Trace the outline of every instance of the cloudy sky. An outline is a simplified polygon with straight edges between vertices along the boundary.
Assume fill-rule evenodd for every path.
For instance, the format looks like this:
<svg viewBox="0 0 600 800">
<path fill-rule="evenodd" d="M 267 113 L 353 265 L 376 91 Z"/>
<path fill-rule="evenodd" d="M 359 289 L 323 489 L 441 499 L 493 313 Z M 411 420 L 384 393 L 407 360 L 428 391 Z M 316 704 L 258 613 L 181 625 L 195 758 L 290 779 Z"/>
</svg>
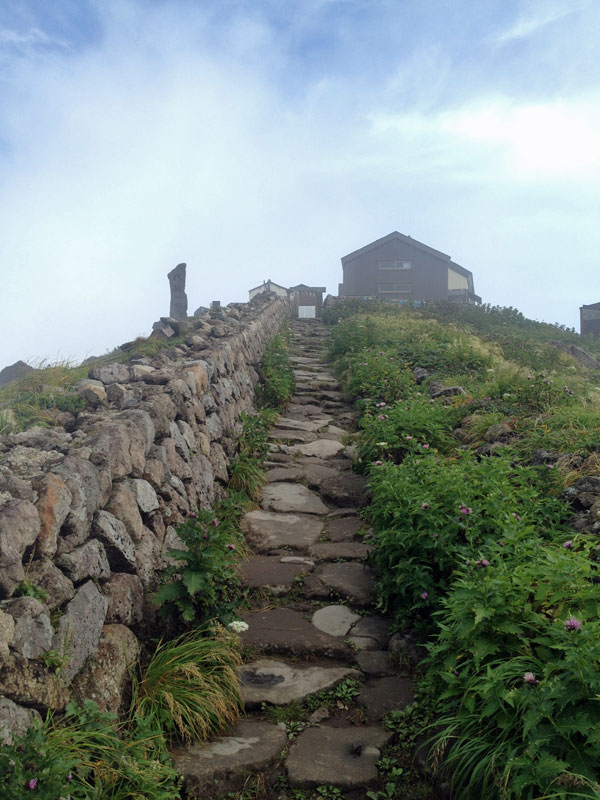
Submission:
<svg viewBox="0 0 600 800">
<path fill-rule="evenodd" d="M 578 306 L 600 301 L 600 4 L 595 0 L 1 0 L 0 19 L 0 368 L 19 359 L 82 359 L 150 331 L 152 322 L 169 311 L 168 270 L 187 261 L 190 311 L 213 300 L 246 301 L 248 289 L 269 278 L 286 286 L 300 282 L 323 285 L 334 294 L 341 279 L 340 257 L 396 229 L 441 250 L 474 273 L 475 289 L 487 303 L 516 306 L 531 317 L 578 327 Z"/>
</svg>

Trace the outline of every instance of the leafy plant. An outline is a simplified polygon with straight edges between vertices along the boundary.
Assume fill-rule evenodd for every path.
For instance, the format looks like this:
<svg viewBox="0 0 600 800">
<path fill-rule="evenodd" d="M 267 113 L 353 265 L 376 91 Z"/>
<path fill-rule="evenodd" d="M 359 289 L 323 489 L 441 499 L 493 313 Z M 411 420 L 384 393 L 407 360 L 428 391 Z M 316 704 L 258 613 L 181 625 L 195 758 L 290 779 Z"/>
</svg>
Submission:
<svg viewBox="0 0 600 800">
<path fill-rule="evenodd" d="M 294 374 L 289 359 L 288 349 L 289 345 L 289 330 L 285 330 L 273 337 L 266 346 L 265 352 L 259 366 L 259 372 L 261 376 L 261 381 L 256 390 L 257 406 L 264 408 L 278 408 L 287 404 L 293 395 L 295 388 Z"/>
<path fill-rule="evenodd" d="M 210 619 L 216 618 L 225 623 L 232 621 L 242 598 L 241 580 L 235 568 L 246 551 L 237 522 L 248 502 L 247 496 L 230 492 L 227 500 L 217 505 L 214 510 L 199 510 L 178 527 L 177 534 L 187 549 L 170 549 L 165 556 L 175 562 L 167 566 L 163 575 L 164 584 L 155 595 L 154 601 L 161 606 L 161 615 L 168 617 L 178 612 L 185 622 L 203 623 Z"/>
</svg>

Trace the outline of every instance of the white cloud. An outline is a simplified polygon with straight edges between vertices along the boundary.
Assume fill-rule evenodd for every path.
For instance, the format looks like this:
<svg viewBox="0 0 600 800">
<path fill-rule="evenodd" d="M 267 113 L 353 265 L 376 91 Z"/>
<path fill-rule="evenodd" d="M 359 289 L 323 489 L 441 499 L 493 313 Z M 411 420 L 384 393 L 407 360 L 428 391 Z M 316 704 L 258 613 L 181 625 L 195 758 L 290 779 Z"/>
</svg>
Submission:
<svg viewBox="0 0 600 800">
<path fill-rule="evenodd" d="M 590 4 L 590 0 L 540 0 L 536 0 L 533 4 L 529 4 L 528 13 L 524 13 L 519 16 L 513 25 L 501 32 L 494 34 L 491 38 L 496 44 L 501 45 L 529 37 L 549 25 L 569 15 L 579 12 Z"/>
</svg>

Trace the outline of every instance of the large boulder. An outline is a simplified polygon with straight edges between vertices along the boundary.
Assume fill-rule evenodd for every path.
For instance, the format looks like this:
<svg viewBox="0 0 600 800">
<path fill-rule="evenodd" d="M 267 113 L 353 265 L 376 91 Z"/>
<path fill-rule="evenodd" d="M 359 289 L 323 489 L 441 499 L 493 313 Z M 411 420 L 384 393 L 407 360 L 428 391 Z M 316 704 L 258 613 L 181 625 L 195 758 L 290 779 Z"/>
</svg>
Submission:
<svg viewBox="0 0 600 800">
<path fill-rule="evenodd" d="M 11 500 L 0 507 L 0 596 L 11 596 L 18 584 L 24 579 L 22 559 L 26 549 L 35 542 L 40 531 L 40 519 L 36 508 L 29 500 Z"/>
</svg>

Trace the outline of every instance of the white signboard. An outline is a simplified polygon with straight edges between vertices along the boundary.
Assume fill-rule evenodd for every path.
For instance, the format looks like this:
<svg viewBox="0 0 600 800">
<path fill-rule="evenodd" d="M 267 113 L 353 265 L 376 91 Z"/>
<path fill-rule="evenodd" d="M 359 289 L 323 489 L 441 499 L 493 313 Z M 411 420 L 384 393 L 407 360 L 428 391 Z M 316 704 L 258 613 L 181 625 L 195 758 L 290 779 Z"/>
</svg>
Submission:
<svg viewBox="0 0 600 800">
<path fill-rule="evenodd" d="M 312 306 L 298 306 L 298 318 L 316 318 L 316 307 L 311 305 Z"/>
</svg>

